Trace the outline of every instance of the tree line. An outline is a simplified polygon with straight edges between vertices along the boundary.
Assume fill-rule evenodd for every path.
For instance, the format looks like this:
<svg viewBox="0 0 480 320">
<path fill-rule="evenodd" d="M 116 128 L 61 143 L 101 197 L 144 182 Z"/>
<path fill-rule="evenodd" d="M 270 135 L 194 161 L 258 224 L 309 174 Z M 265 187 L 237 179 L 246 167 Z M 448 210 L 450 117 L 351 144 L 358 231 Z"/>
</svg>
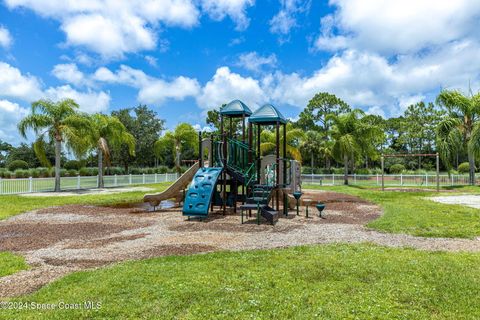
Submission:
<svg viewBox="0 0 480 320">
<path fill-rule="evenodd" d="M 348 185 L 348 174 L 378 172 L 380 154 L 440 154 L 443 169 L 451 172 L 456 170 L 469 172 L 470 184 L 474 183 L 475 168 L 480 150 L 480 95 L 471 93 L 467 95 L 455 90 L 442 90 L 434 103 L 419 102 L 409 106 L 398 116 L 386 119 L 380 116 L 368 114 L 359 109 L 354 109 L 339 97 L 326 92 L 316 94 L 295 120 L 290 120 L 287 126 L 287 151 L 289 156 L 302 162 L 306 173 L 343 173 Z M 32 129 L 36 135 L 36 141 L 31 145 L 25 144 L 15 147 L 0 141 L 0 166 L 7 166 L 14 161 L 25 161 L 30 167 L 55 165 L 56 189 L 59 184 L 61 163 L 66 163 L 65 150 L 85 163 L 98 166 L 99 187 L 103 186 L 104 167 L 123 167 L 123 172 L 128 173 L 139 167 L 174 167 L 176 171 L 181 172 L 185 160 L 197 159 L 198 155 L 198 133 L 190 124 L 180 123 L 174 130 L 165 132 L 165 121 L 145 105 L 113 111 L 110 115 L 99 114 L 89 115 L 79 112 L 79 107 L 71 98 L 56 102 L 41 100 L 32 103 L 31 113 L 21 121 L 18 127 L 22 136 L 26 137 L 28 129 Z M 386 169 L 393 174 L 405 171 L 432 170 L 435 158 L 412 157 L 386 158 Z M 266 128 L 261 135 L 261 153 L 266 155 L 274 151 L 276 142 L 273 128 Z M 208 111 L 207 122 L 214 132 L 219 130 L 219 110 Z M 240 122 L 233 122 L 234 131 L 240 132 Z"/>
</svg>

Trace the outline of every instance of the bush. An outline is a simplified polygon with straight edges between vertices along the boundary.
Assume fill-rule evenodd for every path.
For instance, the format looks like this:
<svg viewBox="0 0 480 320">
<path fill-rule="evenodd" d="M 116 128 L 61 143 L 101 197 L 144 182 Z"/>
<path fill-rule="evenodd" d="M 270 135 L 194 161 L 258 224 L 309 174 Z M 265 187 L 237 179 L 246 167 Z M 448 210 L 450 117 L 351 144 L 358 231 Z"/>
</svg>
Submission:
<svg viewBox="0 0 480 320">
<path fill-rule="evenodd" d="M 74 169 L 71 169 L 67 171 L 67 175 L 70 177 L 76 177 L 78 175 L 78 171 Z"/>
<path fill-rule="evenodd" d="M 163 174 L 167 173 L 169 169 L 167 166 L 158 166 L 160 167 L 156 168 L 156 173 Z"/>
<path fill-rule="evenodd" d="M 80 168 L 84 167 L 84 162 L 86 161 L 72 160 L 68 160 L 70 161 L 66 161 L 63 167 L 67 170 L 80 170 Z"/>
<path fill-rule="evenodd" d="M 15 178 L 28 178 L 29 176 L 29 172 L 28 170 L 18 169 L 14 171 Z"/>
<path fill-rule="evenodd" d="M 4 172 L 0 172 L 1 177 L 3 178 L 10 179 L 12 176 L 12 172 L 8 171 L 2 171 Z"/>
<path fill-rule="evenodd" d="M 79 171 L 79 175 L 82 176 L 87 176 L 89 175 L 89 171 L 88 168 L 82 167 L 84 168 L 80 168 Z"/>
<path fill-rule="evenodd" d="M 389 168 L 389 172 L 392 174 L 398 174 L 403 172 L 404 170 L 405 172 L 405 166 L 402 164 L 394 164 Z"/>
<path fill-rule="evenodd" d="M 28 163 L 22 160 L 15 160 L 11 162 L 7 165 L 9 171 L 15 171 L 19 169 L 25 170 L 29 168 L 29 167 Z"/>
<path fill-rule="evenodd" d="M 142 174 L 143 173 L 141 169 L 139 168 L 131 168 L 130 173 L 134 175 Z"/>
<path fill-rule="evenodd" d="M 40 167 L 36 169 L 38 171 L 39 175 L 39 177 L 49 177 L 50 175 L 49 171 L 51 171 L 48 168 Z"/>
<path fill-rule="evenodd" d="M 371 171 L 367 168 L 359 168 L 355 170 L 356 175 L 357 174 L 366 175 L 371 174 Z"/>
<path fill-rule="evenodd" d="M 40 176 L 40 171 L 37 169 L 31 169 L 30 172 L 30 176 L 34 178 L 39 178 Z"/>
<path fill-rule="evenodd" d="M 126 174 L 124 172 L 124 168 L 118 167 L 110 167 L 109 170 L 109 174 L 112 175 L 122 175 Z"/>
<path fill-rule="evenodd" d="M 67 170 L 63 169 L 60 169 L 60 176 L 62 177 L 66 177 L 67 175 Z"/>
<path fill-rule="evenodd" d="M 470 166 L 468 162 L 464 162 L 459 165 L 457 169 L 459 173 L 469 173 Z"/>
</svg>

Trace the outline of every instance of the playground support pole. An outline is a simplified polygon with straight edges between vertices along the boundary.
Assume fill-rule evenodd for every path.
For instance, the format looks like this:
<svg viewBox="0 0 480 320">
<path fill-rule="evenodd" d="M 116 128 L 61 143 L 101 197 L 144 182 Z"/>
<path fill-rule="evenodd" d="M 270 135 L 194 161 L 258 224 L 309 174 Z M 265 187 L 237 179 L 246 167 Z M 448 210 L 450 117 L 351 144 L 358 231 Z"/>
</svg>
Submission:
<svg viewBox="0 0 480 320">
<path fill-rule="evenodd" d="M 257 146 L 257 175 L 258 183 L 261 183 L 261 161 L 260 142 L 260 135 L 261 133 L 260 124 L 257 124 L 257 138 L 256 136 L 257 142 L 256 140 Z"/>
<path fill-rule="evenodd" d="M 437 192 L 441 191 L 440 190 L 440 186 L 439 171 L 439 154 L 437 151 L 436 156 L 436 178 Z"/>
<path fill-rule="evenodd" d="M 242 142 L 244 143 L 246 142 L 245 135 L 246 131 L 245 122 L 245 114 L 242 114 Z M 244 203 L 245 195 L 245 183 L 242 183 L 242 203 Z M 244 162 L 245 160 L 245 156 L 244 151 L 242 151 L 241 158 L 242 165 L 245 169 L 246 165 Z"/>
<path fill-rule="evenodd" d="M 224 118 L 222 114 L 221 116 L 221 134 L 223 146 L 222 151 L 222 164 L 224 169 L 222 174 L 223 178 L 222 194 L 222 205 L 223 215 L 225 215 L 226 211 L 226 171 L 225 173 L 226 165 L 226 136 L 224 130 Z"/>
<path fill-rule="evenodd" d="M 199 168 L 202 168 L 203 166 L 203 160 L 202 143 L 202 132 L 200 131 L 198 132 L 199 142 Z"/>
<path fill-rule="evenodd" d="M 381 158 L 381 171 L 382 177 L 381 179 L 382 191 L 384 191 L 384 156 L 382 153 Z"/>
<path fill-rule="evenodd" d="M 280 183 L 280 170 L 279 166 L 280 162 L 280 138 L 279 127 L 279 123 L 277 120 L 276 125 L 276 194 L 276 210 L 279 211 L 279 190 L 278 190 Z"/>
<path fill-rule="evenodd" d="M 286 148 L 287 150 L 287 145 L 286 136 L 287 138 L 286 129 L 286 124 L 283 124 L 283 179 L 282 183 L 284 188 L 286 187 L 287 177 L 287 166 L 286 158 L 287 160 L 287 155 Z M 288 198 L 286 192 L 283 192 L 283 207 L 285 216 L 288 216 Z"/>
</svg>

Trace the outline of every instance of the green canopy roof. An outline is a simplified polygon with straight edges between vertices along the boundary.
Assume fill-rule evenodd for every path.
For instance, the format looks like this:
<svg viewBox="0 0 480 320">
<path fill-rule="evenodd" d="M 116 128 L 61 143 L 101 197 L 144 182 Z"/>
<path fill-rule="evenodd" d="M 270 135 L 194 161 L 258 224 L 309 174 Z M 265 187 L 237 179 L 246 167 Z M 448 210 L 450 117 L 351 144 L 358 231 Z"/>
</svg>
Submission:
<svg viewBox="0 0 480 320">
<path fill-rule="evenodd" d="M 247 117 L 251 115 L 253 113 L 252 112 L 249 107 L 239 100 L 234 100 L 229 103 L 221 108 L 220 110 L 220 114 L 232 117 L 240 117 L 244 115 Z"/>
<path fill-rule="evenodd" d="M 266 124 L 273 124 L 277 122 L 284 124 L 287 122 L 286 119 L 280 112 L 277 108 L 270 104 L 265 104 L 260 108 L 255 111 L 249 118 L 249 122 L 253 123 Z"/>
</svg>

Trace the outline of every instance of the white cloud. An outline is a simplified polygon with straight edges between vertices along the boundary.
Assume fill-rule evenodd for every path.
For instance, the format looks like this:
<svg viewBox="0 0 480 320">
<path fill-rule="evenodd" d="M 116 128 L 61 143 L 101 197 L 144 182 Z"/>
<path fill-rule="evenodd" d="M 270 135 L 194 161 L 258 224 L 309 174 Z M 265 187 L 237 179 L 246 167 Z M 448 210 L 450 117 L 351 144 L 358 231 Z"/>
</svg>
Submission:
<svg viewBox="0 0 480 320">
<path fill-rule="evenodd" d="M 69 97 L 74 99 L 80 106 L 82 110 L 89 112 L 104 111 L 108 108 L 110 97 L 106 92 L 96 92 L 90 89 L 84 92 L 77 91 L 69 85 L 57 87 L 51 87 L 44 90 L 41 82 L 34 76 L 22 74 L 20 70 L 4 62 L 0 62 L 0 98 L 13 98 L 20 99 L 27 102 L 31 102 L 38 99 L 45 98 L 56 100 Z M 66 80 L 72 83 L 80 83 L 90 81 L 73 65 L 57 65 L 53 72 L 57 76 L 63 80 Z"/>
<path fill-rule="evenodd" d="M 41 84 L 39 80 L 35 77 L 30 75 L 24 75 L 16 68 L 4 62 L 0 62 L 0 97 L 5 97 L 18 98 L 23 100 L 30 101 L 37 99 L 42 96 L 41 88 Z"/>
<path fill-rule="evenodd" d="M 78 86 L 83 85 L 89 83 L 84 74 L 84 73 L 79 70 L 76 64 L 72 63 L 67 64 L 59 64 L 54 66 L 52 73 L 55 77 L 59 79 Z"/>
<path fill-rule="evenodd" d="M 202 8 L 212 19 L 217 20 L 222 20 L 228 15 L 236 24 L 236 29 L 240 31 L 245 30 L 248 26 L 250 21 L 246 14 L 246 9 L 249 7 L 254 5 L 255 0 L 202 0 Z"/>
<path fill-rule="evenodd" d="M 310 7 L 311 1 L 309 0 L 280 0 L 281 8 L 279 12 L 269 21 L 270 27 L 270 31 L 273 33 L 283 35 L 287 35 L 290 33 L 291 29 L 297 26 L 296 16 L 300 13 L 308 11 Z"/>
<path fill-rule="evenodd" d="M 266 101 L 266 97 L 259 81 L 250 77 L 243 77 L 237 73 L 232 73 L 228 67 L 222 67 L 217 69 L 215 74 L 210 81 L 206 83 L 201 92 L 197 98 L 197 104 L 204 109 L 210 109 L 217 108 L 223 104 L 235 99 L 240 99 L 250 107 L 254 109 Z"/>
<path fill-rule="evenodd" d="M 20 106 L 19 104 L 2 99 L 0 99 L 0 139 L 12 143 L 18 141 L 19 136 L 17 127 L 17 123 L 25 116 L 28 114 L 28 110 Z"/>
<path fill-rule="evenodd" d="M 85 92 L 80 92 L 74 89 L 68 85 L 64 85 L 64 86 L 48 88 L 45 92 L 45 97 L 54 101 L 57 101 L 66 98 L 70 98 L 76 101 L 80 106 L 80 110 L 86 112 L 90 113 L 103 112 L 107 111 L 109 106 L 110 100 L 110 96 L 106 93 L 102 91 L 100 92 L 96 92 L 89 89 Z"/>
<path fill-rule="evenodd" d="M 439 46 L 460 39 L 474 37 L 478 38 L 480 2 L 468 0 L 449 1 L 427 0 L 420 1 L 416 0 L 391 1 L 377 0 L 330 0 L 330 4 L 336 7 L 335 13 L 322 19 L 322 34 L 318 39 L 316 44 L 321 49 L 331 49 L 335 50 L 343 46 L 385 54 L 402 54 L 413 53 L 432 46 Z"/>
<path fill-rule="evenodd" d="M 146 74 L 141 70 L 136 69 L 123 65 L 114 73 L 105 67 L 98 68 L 92 78 L 97 81 L 127 85 L 139 89 L 137 99 L 143 103 L 155 103 L 162 104 L 166 99 L 182 100 L 190 96 L 196 96 L 200 90 L 200 86 L 198 80 L 182 76 L 175 77 L 170 81 L 158 78 L 152 77 Z"/>
<path fill-rule="evenodd" d="M 12 9 L 20 7 L 28 8 L 45 17 L 50 17 L 60 21 L 61 29 L 65 32 L 67 39 L 67 44 L 86 48 L 100 54 L 105 58 L 119 58 L 125 53 L 154 49 L 158 40 L 157 33 L 158 25 L 177 26 L 188 28 L 198 24 L 199 12 L 191 0 L 167 0 L 161 1 L 151 0 L 119 1 L 97 0 L 80 1 L 70 0 L 61 1 L 57 0 L 40 1 L 32 0 L 6 0 L 7 6 Z"/>
<path fill-rule="evenodd" d="M 238 65 L 248 70 L 252 71 L 257 72 L 261 71 L 263 67 L 275 67 L 277 63 L 277 58 L 275 54 L 272 54 L 268 56 L 261 56 L 256 52 L 245 53 L 240 55 L 239 58 Z"/>
<path fill-rule="evenodd" d="M 5 28 L 1 26 L 0 27 L 0 46 L 5 48 L 9 48 L 11 45 L 13 41 L 9 31 Z"/>
<path fill-rule="evenodd" d="M 147 55 L 144 57 L 148 64 L 152 66 L 152 67 L 156 67 L 158 66 L 157 63 L 157 58 L 154 57 L 149 55 Z"/>
<path fill-rule="evenodd" d="M 167 99 L 182 100 L 188 97 L 197 95 L 200 89 L 199 85 L 196 79 L 192 79 L 180 76 L 169 82 L 159 79 L 150 82 L 141 88 L 138 95 L 138 100 L 145 103 L 155 103 L 162 104 Z"/>
<path fill-rule="evenodd" d="M 161 51 L 167 50 L 169 43 L 164 39 L 159 39 L 158 33 L 163 26 L 172 27 L 190 28 L 198 25 L 201 14 L 199 7 L 214 20 L 221 20 L 228 16 L 234 21 L 238 30 L 243 30 L 249 25 L 249 20 L 246 14 L 246 9 L 254 4 L 254 0 L 133 0 L 128 1 L 94 0 L 78 1 L 72 0 L 5 0 L 6 4 L 10 9 L 21 8 L 27 8 L 44 17 L 58 20 L 62 31 L 66 34 L 66 44 L 88 49 L 99 54 L 106 59 L 113 59 L 122 58 L 123 54 L 155 49 L 158 45 Z"/>
</svg>

